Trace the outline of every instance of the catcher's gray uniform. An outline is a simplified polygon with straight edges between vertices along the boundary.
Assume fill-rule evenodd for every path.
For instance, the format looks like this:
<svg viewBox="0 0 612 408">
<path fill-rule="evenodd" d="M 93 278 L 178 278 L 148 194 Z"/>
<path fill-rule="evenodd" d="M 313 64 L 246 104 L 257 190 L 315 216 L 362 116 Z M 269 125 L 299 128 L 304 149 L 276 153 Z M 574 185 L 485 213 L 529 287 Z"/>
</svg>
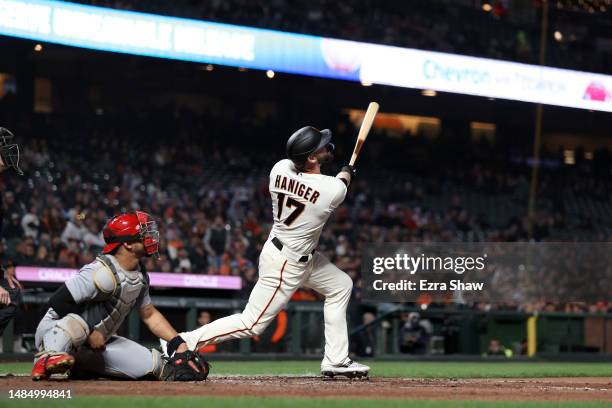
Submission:
<svg viewBox="0 0 612 408">
<path fill-rule="evenodd" d="M 157 376 L 162 368 L 161 354 L 155 350 L 150 350 L 133 341 L 116 335 L 116 331 L 131 311 L 150 304 L 148 276 L 138 271 L 125 271 L 112 255 L 101 255 L 93 262 L 83 267 L 78 274 L 66 281 L 65 285 L 77 304 L 83 304 L 83 310 L 80 314 L 70 313 L 62 318 L 50 307 L 39 324 L 35 336 L 36 346 L 40 352 L 68 352 L 76 355 L 76 364 L 72 371 L 76 375 L 110 376 L 135 379 L 150 375 Z M 93 329 L 100 331 L 107 341 L 105 351 L 99 352 L 89 349 L 86 342 L 88 336 Z"/>
</svg>

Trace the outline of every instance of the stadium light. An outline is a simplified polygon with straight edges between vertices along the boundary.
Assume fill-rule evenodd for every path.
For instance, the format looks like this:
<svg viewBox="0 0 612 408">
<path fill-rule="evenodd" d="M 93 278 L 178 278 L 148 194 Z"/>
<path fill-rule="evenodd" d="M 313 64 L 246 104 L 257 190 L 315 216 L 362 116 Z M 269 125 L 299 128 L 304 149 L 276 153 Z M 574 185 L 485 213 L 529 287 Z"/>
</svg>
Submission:
<svg viewBox="0 0 612 408">
<path fill-rule="evenodd" d="M 611 112 L 612 75 L 608 75 L 476 57 L 328 38 L 241 26 L 127 11 L 54 0 L 0 0 L 0 34 L 37 41 L 122 53 L 236 67 L 241 72 L 253 69 L 304 75 L 416 89 L 427 89 L 435 91 L 601 111 Z M 575 34 L 559 32 L 563 41 L 574 41 Z M 482 8 L 494 10 L 490 0 L 483 0 Z"/>
<path fill-rule="evenodd" d="M 275 74 L 276 73 L 272 70 L 267 70 L 266 72 L 266 76 L 270 79 L 274 78 Z"/>
<path fill-rule="evenodd" d="M 564 163 L 567 165 L 573 165 L 576 163 L 575 158 L 575 154 L 574 150 L 567 149 L 563 151 L 564 157 Z"/>
<path fill-rule="evenodd" d="M 36 44 L 34 48 L 34 51 L 38 52 L 42 51 L 43 47 L 41 44 Z"/>
<path fill-rule="evenodd" d="M 422 95 L 428 97 L 435 97 L 437 94 L 436 90 L 426 89 L 421 91 Z"/>
</svg>

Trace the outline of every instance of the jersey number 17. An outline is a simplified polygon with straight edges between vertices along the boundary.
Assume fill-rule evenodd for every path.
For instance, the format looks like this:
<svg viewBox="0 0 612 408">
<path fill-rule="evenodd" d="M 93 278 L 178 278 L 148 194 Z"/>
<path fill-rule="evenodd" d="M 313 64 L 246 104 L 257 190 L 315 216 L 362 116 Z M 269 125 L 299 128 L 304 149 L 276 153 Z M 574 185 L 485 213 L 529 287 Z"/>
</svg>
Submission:
<svg viewBox="0 0 612 408">
<path fill-rule="evenodd" d="M 277 217 L 279 221 L 280 221 L 284 206 L 286 205 L 287 208 L 294 208 L 294 209 L 285 220 L 284 222 L 288 227 L 292 224 L 303 211 L 306 204 L 298 202 L 298 201 L 291 197 L 286 197 L 286 194 L 282 193 L 277 193 L 278 205 Z"/>
</svg>

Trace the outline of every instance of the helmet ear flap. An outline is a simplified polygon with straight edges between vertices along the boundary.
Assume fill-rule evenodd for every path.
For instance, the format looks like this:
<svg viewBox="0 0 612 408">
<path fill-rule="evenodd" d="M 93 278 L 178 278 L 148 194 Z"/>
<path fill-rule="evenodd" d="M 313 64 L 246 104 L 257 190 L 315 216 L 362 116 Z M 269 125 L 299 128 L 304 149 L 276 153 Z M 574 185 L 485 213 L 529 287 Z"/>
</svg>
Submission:
<svg viewBox="0 0 612 408">
<path fill-rule="evenodd" d="M 104 226 L 103 229 L 102 233 L 104 238 L 106 239 L 106 237 L 110 237 L 112 236 L 112 232 L 111 232 L 109 227 L 108 224 Z"/>
</svg>

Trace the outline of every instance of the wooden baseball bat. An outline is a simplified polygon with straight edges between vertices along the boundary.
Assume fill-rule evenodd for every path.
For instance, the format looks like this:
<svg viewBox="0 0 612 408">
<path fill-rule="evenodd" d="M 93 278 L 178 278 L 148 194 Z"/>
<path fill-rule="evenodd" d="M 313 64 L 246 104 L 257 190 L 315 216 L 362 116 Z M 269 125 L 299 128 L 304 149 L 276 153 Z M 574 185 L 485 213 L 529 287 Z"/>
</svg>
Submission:
<svg viewBox="0 0 612 408">
<path fill-rule="evenodd" d="M 352 166 L 354 166 L 363 145 L 367 137 L 379 108 L 379 104 L 375 102 L 370 102 L 362 122 L 352 156 L 349 163 Z"/>
</svg>

